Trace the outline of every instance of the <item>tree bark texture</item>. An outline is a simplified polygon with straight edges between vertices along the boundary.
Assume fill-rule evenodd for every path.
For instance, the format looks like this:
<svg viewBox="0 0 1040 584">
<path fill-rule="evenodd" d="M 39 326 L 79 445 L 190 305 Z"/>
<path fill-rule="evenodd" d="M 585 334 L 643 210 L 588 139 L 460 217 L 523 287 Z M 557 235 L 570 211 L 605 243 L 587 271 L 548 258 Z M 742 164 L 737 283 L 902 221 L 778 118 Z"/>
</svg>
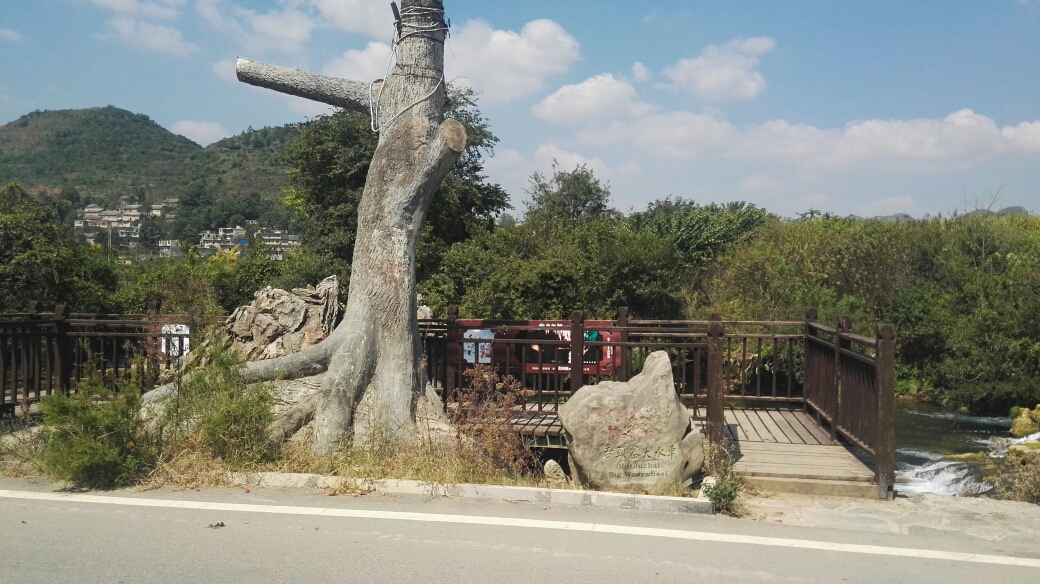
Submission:
<svg viewBox="0 0 1040 584">
<path fill-rule="evenodd" d="M 465 148 L 467 135 L 461 123 L 443 118 L 445 94 L 443 71 L 445 29 L 442 0 L 403 0 L 401 14 L 401 34 L 394 71 L 374 93 L 380 135 L 358 211 L 358 226 L 348 298 L 343 320 L 327 340 L 300 354 L 248 364 L 244 372 L 248 380 L 289 379 L 315 375 L 327 370 L 312 407 L 297 408 L 284 426 L 288 432 L 313 419 L 314 447 L 319 450 L 335 449 L 353 432 L 355 442 L 410 439 L 414 435 L 416 409 L 421 399 L 428 399 L 416 313 L 415 250 L 432 197 Z M 358 111 L 369 111 L 368 83 L 343 80 L 239 59 L 239 76 L 244 82 Z"/>
</svg>

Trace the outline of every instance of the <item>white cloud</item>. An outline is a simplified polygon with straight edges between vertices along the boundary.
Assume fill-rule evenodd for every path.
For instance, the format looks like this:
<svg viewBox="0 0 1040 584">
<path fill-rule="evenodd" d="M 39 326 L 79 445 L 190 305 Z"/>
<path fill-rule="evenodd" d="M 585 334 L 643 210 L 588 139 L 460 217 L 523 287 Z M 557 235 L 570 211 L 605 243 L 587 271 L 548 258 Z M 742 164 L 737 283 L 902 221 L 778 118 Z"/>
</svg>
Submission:
<svg viewBox="0 0 1040 584">
<path fill-rule="evenodd" d="M 829 202 L 829 198 L 826 194 L 818 193 L 804 198 L 802 201 L 807 207 L 821 210 L 827 207 Z"/>
<path fill-rule="evenodd" d="M 653 155 L 677 158 L 696 158 L 708 151 L 716 151 L 733 143 L 739 131 L 727 121 L 707 114 L 698 114 L 686 111 L 676 111 L 646 116 L 636 121 L 616 121 L 601 128 L 581 130 L 576 137 L 578 143 L 591 147 L 598 147 L 622 145 L 627 148 L 636 146 Z"/>
<path fill-rule="evenodd" d="M 201 18 L 212 26 L 218 29 L 222 29 L 226 27 L 226 22 L 217 6 L 221 0 L 198 0 L 196 4 L 196 12 Z"/>
<path fill-rule="evenodd" d="M 216 62 L 210 67 L 214 76 L 223 81 L 234 83 L 238 83 L 237 75 L 236 71 L 237 67 L 237 59 L 224 59 Z"/>
<path fill-rule="evenodd" d="M 492 169 L 499 171 L 509 171 L 526 166 L 526 161 L 518 151 L 510 149 L 505 149 L 495 152 L 494 156 L 485 160 L 485 168 Z"/>
<path fill-rule="evenodd" d="M 759 65 L 759 57 L 773 50 L 775 46 L 774 39 L 766 37 L 757 37 L 748 39 L 735 39 L 722 46 L 712 45 L 701 51 L 700 56 L 694 59 L 681 59 L 674 65 L 665 69 L 663 74 L 676 87 L 684 89 L 704 99 L 713 101 L 732 100 L 746 101 L 756 97 L 766 88 L 766 82 L 761 73 L 754 69 Z"/>
<path fill-rule="evenodd" d="M 633 81 L 637 83 L 643 83 L 649 81 L 652 77 L 652 73 L 642 62 L 638 62 L 633 63 L 631 72 Z"/>
<path fill-rule="evenodd" d="M 865 169 L 891 171 L 961 171 L 977 167 L 999 155 L 1040 153 L 1040 121 L 999 128 L 989 117 L 965 109 L 953 113 L 940 120 L 868 120 L 853 122 L 842 128 L 826 129 L 779 120 L 739 128 L 715 115 L 678 111 L 649 115 L 636 121 L 616 121 L 600 128 L 586 128 L 576 134 L 578 143 L 591 147 L 638 146 L 648 155 L 692 160 L 714 154 L 726 159 L 798 167 L 808 172 Z"/>
<path fill-rule="evenodd" d="M 223 13 L 220 7 L 222 0 L 197 0 L 196 11 L 200 18 L 214 28 L 237 39 L 247 53 L 262 53 L 273 50 L 294 55 L 301 55 L 311 39 L 311 34 L 318 24 L 309 14 L 299 8 L 307 9 L 299 0 L 279 0 L 279 4 L 285 5 L 285 9 L 262 12 L 233 4 Z"/>
<path fill-rule="evenodd" d="M 610 166 L 600 157 L 588 157 L 576 152 L 567 151 L 552 143 L 545 143 L 535 151 L 533 159 L 537 170 L 544 172 L 550 171 L 554 162 L 558 163 L 561 170 L 569 171 L 580 165 L 585 165 L 594 172 L 597 177 L 609 179 L 619 176 L 632 176 L 640 173 L 640 168 L 635 163 L 627 163 L 615 168 Z"/>
<path fill-rule="evenodd" d="M 307 99 L 294 96 L 284 95 L 282 97 L 286 102 L 291 110 L 296 113 L 306 117 L 316 117 L 322 115 L 328 115 L 333 113 L 336 109 L 331 106 Z"/>
<path fill-rule="evenodd" d="M 742 192 L 757 195 L 774 195 L 784 191 L 784 183 L 777 179 L 769 175 L 763 174 L 754 174 L 739 181 L 739 187 Z"/>
<path fill-rule="evenodd" d="M 138 0 L 90 0 L 97 6 L 128 16 L 141 17 L 160 20 L 169 20 L 176 19 L 179 15 L 180 8 L 184 6 L 187 0 L 159 0 L 142 2 Z"/>
<path fill-rule="evenodd" d="M 638 101 L 634 87 L 626 81 L 616 79 L 612 74 L 606 73 L 590 78 L 578 84 L 566 85 L 533 107 L 534 114 L 538 117 L 559 125 L 578 125 L 596 121 L 623 118 L 637 117 L 647 114 L 653 108 L 649 104 Z"/>
<path fill-rule="evenodd" d="M 99 36 L 104 40 L 119 40 L 130 45 L 153 51 L 170 53 L 176 56 L 184 57 L 199 50 L 195 44 L 185 41 L 180 31 L 173 27 L 142 22 L 128 17 L 117 16 L 106 21 L 114 32 Z"/>
<path fill-rule="evenodd" d="M 231 134 L 218 123 L 205 121 L 200 122 L 190 121 L 178 121 L 172 125 L 170 129 L 173 133 L 181 135 L 203 146 L 205 146 L 231 135 Z"/>
<path fill-rule="evenodd" d="M 372 81 L 383 78 L 386 74 L 387 66 L 392 54 L 391 46 L 383 42 L 370 41 L 364 50 L 349 49 L 341 56 L 331 60 L 323 67 L 323 73 L 343 78 L 364 81 Z"/>
<path fill-rule="evenodd" d="M 567 71 L 573 63 L 580 59 L 578 41 L 554 21 L 542 19 L 529 22 L 518 32 L 492 29 L 488 23 L 480 20 L 471 20 L 457 30 L 453 30 L 445 55 L 447 75 L 449 79 L 460 77 L 459 81 L 482 91 L 484 103 L 503 103 L 540 90 L 546 78 Z"/>
<path fill-rule="evenodd" d="M 944 170 L 973 168 L 999 154 L 1015 151 L 1031 152 L 1040 141 L 1040 123 L 999 129 L 993 120 L 967 109 L 952 113 L 941 120 L 869 120 L 853 122 L 842 129 L 824 129 L 778 120 L 747 128 L 731 151 L 731 156 L 752 160 L 796 160 L 806 167 L 825 168 L 881 167 L 890 170 L 921 169 Z"/>
<path fill-rule="evenodd" d="M 310 4 L 333 26 L 343 31 L 363 34 L 376 38 L 389 40 L 393 33 L 393 15 L 388 2 L 381 0 L 311 0 Z"/>
<path fill-rule="evenodd" d="M 19 42 L 23 39 L 22 35 L 15 31 L 10 29 L 0 28 L 0 40 L 11 42 Z"/>
<path fill-rule="evenodd" d="M 1013 127 L 1008 126 L 1001 129 L 1001 134 L 1010 143 L 1013 148 L 1027 152 L 1040 152 L 1040 121 L 1035 122 L 1025 122 Z"/>
<path fill-rule="evenodd" d="M 238 7 L 235 11 L 238 17 L 244 21 L 251 30 L 246 41 L 246 45 L 254 50 L 274 49 L 287 53 L 299 53 L 310 40 L 312 30 L 315 28 L 315 23 L 304 13 L 292 8 L 287 8 L 281 11 L 275 10 L 264 13 Z"/>
</svg>

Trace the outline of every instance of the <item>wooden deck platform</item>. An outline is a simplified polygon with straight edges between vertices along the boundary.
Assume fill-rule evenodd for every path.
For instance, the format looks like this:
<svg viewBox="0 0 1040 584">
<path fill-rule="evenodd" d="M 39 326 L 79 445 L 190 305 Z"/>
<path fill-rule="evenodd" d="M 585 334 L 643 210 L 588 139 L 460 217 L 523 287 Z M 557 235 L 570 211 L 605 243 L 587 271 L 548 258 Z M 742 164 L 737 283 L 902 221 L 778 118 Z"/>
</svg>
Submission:
<svg viewBox="0 0 1040 584">
<path fill-rule="evenodd" d="M 726 434 L 730 441 L 735 469 L 746 475 L 751 483 L 764 490 L 776 492 L 873 498 L 877 496 L 877 488 L 874 484 L 874 471 L 867 456 L 841 443 L 832 442 L 829 433 L 818 425 L 814 419 L 800 410 L 778 408 L 726 409 Z M 697 422 L 697 427 L 703 430 L 703 422 Z"/>
<path fill-rule="evenodd" d="M 874 498 L 878 493 L 874 480 L 874 472 L 867 457 L 844 444 L 831 442 L 829 433 L 801 410 L 777 408 L 726 409 L 726 434 L 730 441 L 735 468 L 747 476 L 751 483 L 765 491 Z M 536 446 L 566 448 L 560 422 L 554 410 L 542 410 L 515 414 L 513 419 L 514 429 L 532 438 Z M 694 413 L 693 429 L 704 432 L 704 422 L 695 419 L 705 414 L 702 409 Z"/>
</svg>

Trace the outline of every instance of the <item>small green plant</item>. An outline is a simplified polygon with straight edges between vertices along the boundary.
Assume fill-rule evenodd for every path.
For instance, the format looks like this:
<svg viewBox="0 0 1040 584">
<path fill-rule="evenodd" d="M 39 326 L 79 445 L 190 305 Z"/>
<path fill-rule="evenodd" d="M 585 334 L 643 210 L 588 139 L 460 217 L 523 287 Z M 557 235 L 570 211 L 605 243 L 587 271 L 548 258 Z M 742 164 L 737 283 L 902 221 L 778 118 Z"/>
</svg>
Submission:
<svg viewBox="0 0 1040 584">
<path fill-rule="evenodd" d="M 58 393 L 40 401 L 44 424 L 43 468 L 51 475 L 79 487 L 92 488 L 110 488 L 130 484 L 150 468 L 157 456 L 156 444 L 145 432 L 139 414 L 141 399 L 136 383 L 124 382 L 111 389 L 96 383 L 82 383 L 73 394 Z"/>
<path fill-rule="evenodd" d="M 705 484 L 702 490 L 709 499 L 714 513 L 721 513 L 732 514 L 736 506 L 736 502 L 739 495 L 739 491 L 736 485 L 733 481 L 723 480 L 718 480 L 713 484 Z"/>
<path fill-rule="evenodd" d="M 732 515 L 737 515 L 741 512 L 738 500 L 740 493 L 748 487 L 743 475 L 734 469 L 732 458 L 727 443 L 713 443 L 708 446 L 706 461 L 706 470 L 715 480 L 713 484 L 705 484 L 702 489 L 705 495 L 709 498 L 714 512 Z"/>
</svg>

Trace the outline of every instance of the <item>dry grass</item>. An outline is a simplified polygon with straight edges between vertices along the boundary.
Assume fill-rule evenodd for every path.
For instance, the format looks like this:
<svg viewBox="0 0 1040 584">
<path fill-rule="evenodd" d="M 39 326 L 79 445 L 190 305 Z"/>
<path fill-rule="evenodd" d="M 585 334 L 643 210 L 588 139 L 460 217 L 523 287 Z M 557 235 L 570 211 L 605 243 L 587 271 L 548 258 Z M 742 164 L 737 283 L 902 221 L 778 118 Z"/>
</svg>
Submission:
<svg viewBox="0 0 1040 584">
<path fill-rule="evenodd" d="M 41 459 L 43 446 L 42 437 L 39 432 L 41 428 L 34 418 L 23 416 L 15 418 L 0 420 L 0 477 L 8 478 L 19 477 L 34 477 L 42 475 Z"/>
<path fill-rule="evenodd" d="M 290 443 L 276 450 L 275 456 L 218 456 L 202 431 L 182 431 L 197 425 L 184 423 L 184 415 L 175 416 L 174 424 L 181 432 L 169 433 L 159 461 L 141 484 L 148 489 L 169 486 L 188 488 L 225 485 L 230 472 L 262 472 L 303 473 L 354 478 L 362 484 L 367 480 L 404 479 L 443 484 L 471 483 L 532 486 L 544 482 L 540 467 L 523 438 L 513 431 L 508 415 L 518 403 L 520 392 L 519 385 L 512 377 L 500 378 L 491 368 L 479 367 L 467 373 L 471 387 L 460 395 L 460 407 L 453 410 L 452 419 L 456 434 L 452 436 L 420 430 L 418 439 L 411 443 L 382 443 L 371 440 L 360 446 L 352 445 L 330 454 L 315 453 L 307 445 Z M 196 396 L 220 393 L 206 386 L 213 376 L 196 375 L 194 384 L 200 387 L 189 393 Z M 228 382 L 226 365 L 217 378 L 222 385 Z M 389 433 L 371 432 L 372 436 L 383 436 Z M 198 411 L 196 406 L 187 411 Z"/>
</svg>

